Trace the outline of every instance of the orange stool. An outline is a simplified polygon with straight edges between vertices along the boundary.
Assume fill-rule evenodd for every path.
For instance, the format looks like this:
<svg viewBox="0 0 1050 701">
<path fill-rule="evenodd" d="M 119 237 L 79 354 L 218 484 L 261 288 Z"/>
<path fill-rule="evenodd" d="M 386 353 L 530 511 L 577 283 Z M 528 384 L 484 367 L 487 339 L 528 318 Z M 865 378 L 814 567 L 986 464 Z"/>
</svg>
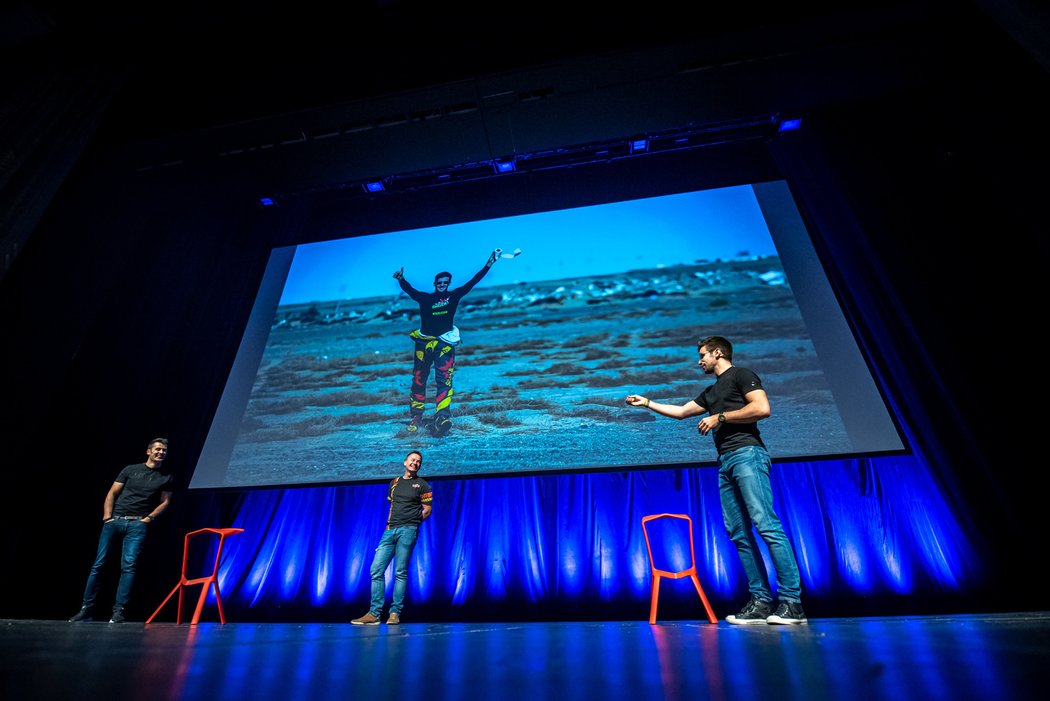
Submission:
<svg viewBox="0 0 1050 701">
<path fill-rule="evenodd" d="M 708 621 L 712 624 L 717 624 L 717 620 L 710 605 L 697 575 L 695 560 L 692 521 L 689 516 L 682 514 L 673 514 L 666 513 L 646 516 L 641 520 L 652 571 L 652 589 L 650 615 L 649 622 L 654 625 L 656 622 L 660 584 L 662 578 L 679 579 L 686 576 L 690 577 L 698 593 L 706 611 Z M 685 520 L 688 524 L 689 530 L 689 545 L 690 567 L 684 570 L 673 572 L 657 568 L 653 556 L 647 524 L 653 520 L 666 518 Z"/>
<path fill-rule="evenodd" d="M 244 532 L 243 528 L 203 528 L 188 533 L 185 537 L 183 558 L 180 582 L 173 589 L 145 623 L 150 624 L 177 591 L 179 595 L 176 624 L 181 624 L 184 599 L 184 587 L 197 584 L 203 584 L 194 614 L 191 621 L 191 625 L 198 624 L 209 589 L 209 584 L 214 587 L 220 622 L 226 624 L 217 578 L 220 560 L 226 537 Z M 215 534 L 219 536 L 218 544 L 212 573 L 208 576 L 191 579 L 187 578 L 187 564 L 191 538 L 206 533 Z"/>
</svg>

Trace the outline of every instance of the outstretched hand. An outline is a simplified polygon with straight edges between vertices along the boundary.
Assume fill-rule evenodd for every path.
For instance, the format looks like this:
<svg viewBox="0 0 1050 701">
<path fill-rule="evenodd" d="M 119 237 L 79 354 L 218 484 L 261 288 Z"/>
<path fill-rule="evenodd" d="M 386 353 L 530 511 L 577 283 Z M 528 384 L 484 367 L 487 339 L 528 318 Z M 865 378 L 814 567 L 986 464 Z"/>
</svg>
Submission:
<svg viewBox="0 0 1050 701">
<path fill-rule="evenodd" d="M 393 273 L 393 278 L 399 280 L 403 279 L 404 276 L 403 271 L 403 265 L 401 268 Z"/>
<path fill-rule="evenodd" d="M 649 400 L 641 395 L 628 395 L 625 399 L 625 403 L 629 405 L 636 406 L 640 406 L 647 407 L 649 404 Z"/>
</svg>

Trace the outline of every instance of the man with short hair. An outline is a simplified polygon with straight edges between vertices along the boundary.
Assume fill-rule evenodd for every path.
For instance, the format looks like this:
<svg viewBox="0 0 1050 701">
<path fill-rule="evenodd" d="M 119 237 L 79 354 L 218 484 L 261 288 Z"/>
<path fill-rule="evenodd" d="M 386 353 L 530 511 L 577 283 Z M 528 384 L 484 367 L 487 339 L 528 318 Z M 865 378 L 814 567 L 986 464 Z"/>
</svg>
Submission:
<svg viewBox="0 0 1050 701">
<path fill-rule="evenodd" d="M 404 280 L 404 267 L 392 273 L 402 290 L 419 305 L 420 327 L 409 334 L 414 342 L 414 359 L 410 395 L 410 422 L 407 427 L 408 432 L 415 432 L 423 425 L 435 437 L 444 437 L 451 428 L 451 408 L 456 348 L 461 342 L 458 328 L 454 324 L 454 316 L 460 301 L 485 275 L 499 257 L 495 249 L 482 268 L 463 286 L 449 291 L 452 275 L 448 272 L 440 272 L 435 276 L 433 294 L 417 290 Z M 436 387 L 435 410 L 432 420 L 423 422 L 427 386 L 432 366 L 434 371 Z"/>
<path fill-rule="evenodd" d="M 771 415 L 770 404 L 758 375 L 749 369 L 732 365 L 733 345 L 724 337 L 712 336 L 698 342 L 699 364 L 706 374 L 714 374 L 717 379 L 694 399 L 681 406 L 657 403 L 641 395 L 631 394 L 626 399 L 627 404 L 649 408 L 659 414 L 677 419 L 708 413 L 697 425 L 701 435 L 711 434 L 718 454 L 720 502 L 726 529 L 738 552 L 748 583 L 751 598 L 739 613 L 726 617 L 729 623 L 738 625 L 761 624 L 804 624 L 808 622 L 801 604 L 801 584 L 798 566 L 791 544 L 774 510 L 770 476 L 771 459 L 761 438 L 757 422 Z M 767 546 L 777 577 L 779 605 L 773 608 L 773 597 L 763 559 L 752 530 L 757 531 Z"/>
<path fill-rule="evenodd" d="M 399 625 L 407 588 L 408 566 L 418 535 L 419 527 L 432 513 L 432 493 L 429 484 L 417 474 L 423 461 L 421 453 L 414 450 L 407 454 L 404 463 L 404 474 L 388 483 L 387 499 L 390 503 L 386 527 L 378 546 L 370 569 L 371 583 L 371 598 L 369 612 L 350 622 L 356 625 L 378 625 L 385 602 L 385 572 L 391 560 L 395 558 L 395 576 L 392 599 L 387 621 L 388 625 Z"/>
<path fill-rule="evenodd" d="M 168 439 L 156 437 L 147 444 L 145 462 L 129 465 L 122 469 L 111 486 L 104 500 L 102 518 L 103 523 L 95 561 L 91 568 L 84 591 L 82 607 L 69 621 L 78 622 L 93 620 L 93 611 L 102 574 L 108 560 L 120 549 L 121 557 L 121 571 L 110 622 L 122 624 L 125 620 L 124 610 L 128 602 L 137 571 L 137 564 L 150 527 L 169 506 L 173 487 L 173 477 L 162 469 L 168 450 Z"/>
</svg>

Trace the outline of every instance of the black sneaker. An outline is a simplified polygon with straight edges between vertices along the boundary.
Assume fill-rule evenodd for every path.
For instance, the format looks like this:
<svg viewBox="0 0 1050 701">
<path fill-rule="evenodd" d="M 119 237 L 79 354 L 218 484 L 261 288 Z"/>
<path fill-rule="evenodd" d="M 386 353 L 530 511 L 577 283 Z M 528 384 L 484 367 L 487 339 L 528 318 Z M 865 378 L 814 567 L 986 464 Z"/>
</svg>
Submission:
<svg viewBox="0 0 1050 701">
<path fill-rule="evenodd" d="M 807 624 L 808 620 L 800 603 L 796 602 L 780 602 L 775 612 L 766 619 L 766 623 L 773 624 L 794 625 Z"/>
<path fill-rule="evenodd" d="M 82 607 L 75 615 L 68 619 L 68 622 L 80 622 L 93 620 L 92 611 L 92 607 Z"/>
<path fill-rule="evenodd" d="M 766 624 L 768 618 L 772 612 L 772 602 L 764 601 L 753 596 L 750 600 L 741 610 L 738 614 L 726 616 L 726 621 L 731 624 L 738 625 L 749 625 Z"/>
<path fill-rule="evenodd" d="M 111 617 L 109 621 L 111 623 L 125 623 L 125 618 L 123 609 L 119 608 L 114 608 Z"/>
</svg>

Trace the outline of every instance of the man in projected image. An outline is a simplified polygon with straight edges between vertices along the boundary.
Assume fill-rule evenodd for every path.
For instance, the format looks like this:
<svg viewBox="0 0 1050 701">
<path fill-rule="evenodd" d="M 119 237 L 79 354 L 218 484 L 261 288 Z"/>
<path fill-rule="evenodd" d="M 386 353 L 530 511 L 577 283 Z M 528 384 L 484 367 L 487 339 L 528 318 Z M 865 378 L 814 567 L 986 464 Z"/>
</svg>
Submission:
<svg viewBox="0 0 1050 701">
<path fill-rule="evenodd" d="M 740 612 L 725 619 L 732 624 L 804 624 L 808 622 L 801 604 L 801 580 L 795 554 L 774 508 L 770 476 L 771 459 L 760 436 L 757 422 L 770 416 L 770 403 L 759 378 L 752 370 L 732 365 L 733 345 L 724 337 L 712 336 L 698 342 L 699 364 L 705 374 L 714 374 L 717 380 L 694 399 L 681 406 L 659 403 L 637 394 L 626 396 L 626 404 L 644 407 L 664 416 L 681 419 L 708 413 L 697 425 L 700 435 L 711 434 L 718 454 L 720 503 L 725 527 L 738 552 L 748 583 L 750 599 Z M 767 546 L 776 573 L 779 603 L 774 610 L 772 592 L 762 556 L 752 530 L 756 530 Z"/>
<path fill-rule="evenodd" d="M 110 623 L 123 623 L 125 619 L 124 610 L 129 600 L 137 569 L 137 563 L 150 528 L 169 505 L 173 487 L 173 477 L 161 469 L 168 452 L 168 439 L 154 438 L 146 447 L 146 462 L 129 465 L 121 470 L 107 493 L 103 503 L 102 528 L 95 561 L 91 568 L 84 591 L 82 607 L 69 621 L 78 622 L 93 620 L 93 610 L 106 563 L 119 552 L 121 560 L 120 576 L 114 602 Z"/>
<path fill-rule="evenodd" d="M 371 581 L 371 599 L 369 611 L 359 618 L 352 619 L 351 623 L 357 625 L 378 625 L 385 601 L 385 572 L 391 560 L 395 558 L 395 577 L 391 604 L 387 621 L 387 625 L 399 625 L 407 586 L 408 566 L 418 535 L 419 526 L 432 514 L 432 493 L 429 484 L 417 474 L 423 461 L 420 451 L 410 451 L 404 461 L 404 474 L 388 483 L 387 499 L 390 503 L 386 527 L 378 546 L 370 569 Z"/>
<path fill-rule="evenodd" d="M 458 329 L 454 324 L 454 316 L 460 300 L 478 284 L 499 257 L 499 250 L 494 250 L 482 268 L 463 286 L 449 290 L 452 275 L 448 272 L 439 272 L 434 278 L 434 293 L 417 291 L 404 279 L 404 267 L 393 273 L 401 288 L 408 296 L 419 304 L 420 316 L 420 328 L 409 333 L 415 344 L 410 397 L 410 422 L 406 430 L 416 433 L 422 425 L 435 437 L 444 437 L 451 428 L 451 408 L 456 347 L 461 343 Z M 433 417 L 428 422 L 423 419 L 427 386 L 432 366 L 434 371 L 436 387 L 435 409 Z"/>
</svg>

